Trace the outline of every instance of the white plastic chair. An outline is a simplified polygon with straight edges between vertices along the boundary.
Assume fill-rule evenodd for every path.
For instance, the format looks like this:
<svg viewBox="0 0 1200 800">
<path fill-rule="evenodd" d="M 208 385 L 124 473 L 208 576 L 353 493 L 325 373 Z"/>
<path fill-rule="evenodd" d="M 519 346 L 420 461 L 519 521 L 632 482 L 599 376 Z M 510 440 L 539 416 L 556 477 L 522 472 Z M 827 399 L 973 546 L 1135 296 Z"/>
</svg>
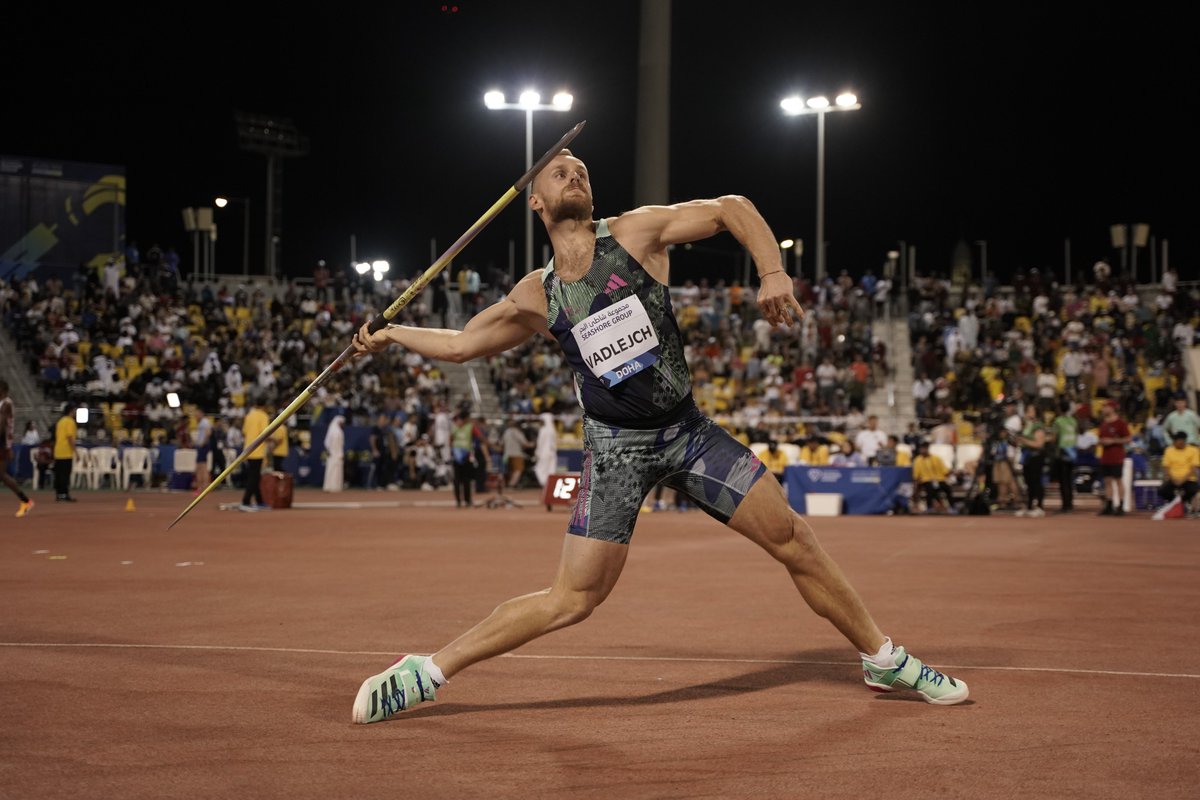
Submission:
<svg viewBox="0 0 1200 800">
<path fill-rule="evenodd" d="M 932 443 L 929 446 L 929 454 L 938 456 L 948 469 L 952 470 L 956 468 L 955 453 L 955 445 Z"/>
<path fill-rule="evenodd" d="M 118 449 L 114 447 L 103 446 L 90 449 L 90 476 L 91 488 L 96 489 L 100 488 L 106 477 L 111 477 L 113 489 L 119 488 L 121 481 L 121 463 Z"/>
<path fill-rule="evenodd" d="M 964 443 L 956 446 L 956 451 L 955 455 L 957 467 L 962 470 L 966 464 L 977 463 L 981 459 L 983 449 L 982 445 L 975 443 Z"/>
<path fill-rule="evenodd" d="M 196 468 L 198 450 L 191 448 L 177 448 L 174 454 L 173 463 L 173 471 L 179 473 L 194 473 Z"/>
<path fill-rule="evenodd" d="M 232 464 L 241 452 L 235 448 L 229 447 L 225 447 L 223 450 L 225 457 L 225 461 L 226 465 Z M 226 476 L 225 483 L 231 488 L 236 488 L 233 482 L 234 474 L 239 473 L 242 468 L 241 466 Z"/>
<path fill-rule="evenodd" d="M 36 490 L 40 489 L 41 474 L 42 470 L 36 459 L 38 449 L 36 446 L 30 448 L 29 453 L 32 470 L 32 488 Z"/>
<path fill-rule="evenodd" d="M 149 448 L 141 447 L 129 447 L 124 450 L 122 457 L 122 490 L 128 490 L 133 476 L 141 476 L 143 480 L 143 488 L 149 488 L 151 481 L 152 465 Z"/>
<path fill-rule="evenodd" d="M 76 446 L 73 457 L 73 463 L 70 484 L 70 488 L 91 488 L 91 457 L 90 452 L 87 448 Z"/>
</svg>

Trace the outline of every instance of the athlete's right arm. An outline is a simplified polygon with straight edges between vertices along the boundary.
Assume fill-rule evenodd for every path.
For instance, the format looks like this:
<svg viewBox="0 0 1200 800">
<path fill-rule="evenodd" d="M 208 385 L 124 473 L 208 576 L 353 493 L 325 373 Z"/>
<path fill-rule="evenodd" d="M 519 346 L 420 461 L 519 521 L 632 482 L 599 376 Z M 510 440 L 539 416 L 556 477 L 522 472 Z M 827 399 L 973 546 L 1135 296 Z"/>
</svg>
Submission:
<svg viewBox="0 0 1200 800">
<path fill-rule="evenodd" d="M 525 276 L 506 297 L 473 317 L 462 331 L 447 329 L 429 329 L 406 326 L 388 326 L 374 333 L 368 332 L 369 323 L 363 325 L 354 337 L 353 344 L 357 356 L 380 351 L 393 343 L 429 358 L 459 363 L 504 352 L 527 340 L 536 333 L 548 334 L 545 320 L 546 306 L 539 270 Z"/>
</svg>

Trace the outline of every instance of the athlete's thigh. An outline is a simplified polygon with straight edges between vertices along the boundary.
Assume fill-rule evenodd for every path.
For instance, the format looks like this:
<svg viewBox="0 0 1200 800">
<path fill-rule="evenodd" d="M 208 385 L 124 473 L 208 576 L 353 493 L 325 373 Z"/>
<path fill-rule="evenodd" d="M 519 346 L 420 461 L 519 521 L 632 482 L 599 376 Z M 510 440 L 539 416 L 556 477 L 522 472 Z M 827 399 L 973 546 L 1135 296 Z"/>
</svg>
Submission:
<svg viewBox="0 0 1200 800">
<path fill-rule="evenodd" d="M 723 523 L 729 523 L 754 486 L 766 475 L 778 487 L 778 483 L 752 451 L 711 420 L 702 416 L 699 420 L 683 429 L 666 449 L 675 469 L 661 481 L 666 485 L 682 492 L 708 514 Z"/>
<path fill-rule="evenodd" d="M 789 544 L 805 531 L 793 528 L 795 513 L 789 505 L 782 487 L 774 476 L 768 472 L 754 483 L 727 524 L 733 530 L 767 550 L 774 553 L 780 548 Z"/>
<path fill-rule="evenodd" d="M 568 534 L 565 537 L 559 568 L 553 584 L 553 591 L 587 594 L 596 605 L 605 599 L 619 578 L 627 557 L 629 546 L 625 544 L 577 535 Z"/>
<path fill-rule="evenodd" d="M 627 544 L 631 539 L 642 502 L 652 486 L 662 477 L 664 465 L 663 449 L 657 442 L 657 432 L 617 428 L 585 419 L 584 434 L 586 452 L 576 502 L 568 528 L 569 533 L 587 538 Z"/>
</svg>

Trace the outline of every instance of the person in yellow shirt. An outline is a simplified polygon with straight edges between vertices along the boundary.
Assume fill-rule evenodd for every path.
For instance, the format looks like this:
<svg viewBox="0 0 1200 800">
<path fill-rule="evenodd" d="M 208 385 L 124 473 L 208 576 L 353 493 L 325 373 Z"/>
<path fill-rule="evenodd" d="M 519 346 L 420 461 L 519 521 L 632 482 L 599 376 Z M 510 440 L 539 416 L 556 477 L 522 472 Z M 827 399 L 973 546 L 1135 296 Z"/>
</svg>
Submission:
<svg viewBox="0 0 1200 800">
<path fill-rule="evenodd" d="M 1179 431 L 1173 435 L 1173 444 L 1164 451 L 1161 462 L 1164 478 L 1159 490 L 1160 496 L 1170 503 L 1181 497 L 1186 510 L 1190 511 L 1199 486 L 1197 478 L 1200 473 L 1200 448 L 1188 444 L 1187 432 Z"/>
<path fill-rule="evenodd" d="M 289 439 L 286 424 L 280 426 L 271 437 L 270 441 L 273 445 L 272 454 L 272 469 L 276 471 L 282 471 L 284 463 L 289 451 Z"/>
<path fill-rule="evenodd" d="M 268 442 L 263 442 L 251 452 L 244 463 L 243 471 L 244 487 L 241 509 L 246 510 L 256 509 L 264 504 L 260 487 L 263 462 L 267 454 Z M 247 446 L 269 426 L 270 421 L 258 397 L 251 397 L 252 408 L 244 416 L 242 431 Z"/>
<path fill-rule="evenodd" d="M 768 449 L 762 455 L 760 459 L 766 468 L 782 482 L 784 469 L 788 464 L 788 460 L 786 454 L 781 451 L 776 441 L 770 440 L 768 443 Z"/>
<path fill-rule="evenodd" d="M 70 496 L 70 489 L 77 434 L 77 426 L 74 415 L 75 409 L 72 404 L 65 404 L 60 417 L 55 426 L 54 465 L 54 481 L 57 501 L 75 502 L 75 498 Z"/>
<path fill-rule="evenodd" d="M 830 460 L 829 449 L 826 445 L 822 444 L 820 439 L 817 435 L 813 434 L 809 436 L 805 445 L 801 447 L 799 459 L 801 463 L 813 466 L 828 466 Z"/>
<path fill-rule="evenodd" d="M 947 479 L 950 471 L 939 456 L 929 453 L 929 442 L 921 441 L 917 447 L 917 452 L 912 465 L 914 487 L 917 494 L 924 492 L 927 510 L 948 513 L 951 491 Z"/>
</svg>

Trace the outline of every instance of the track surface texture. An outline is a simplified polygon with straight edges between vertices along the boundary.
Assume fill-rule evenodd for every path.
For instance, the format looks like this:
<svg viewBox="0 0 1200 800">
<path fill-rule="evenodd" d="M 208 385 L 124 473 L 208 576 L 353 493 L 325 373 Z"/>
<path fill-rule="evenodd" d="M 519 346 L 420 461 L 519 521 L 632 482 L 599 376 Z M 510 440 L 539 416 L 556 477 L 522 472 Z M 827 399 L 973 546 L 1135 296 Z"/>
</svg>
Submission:
<svg viewBox="0 0 1200 800">
<path fill-rule="evenodd" d="M 86 492 L 71 506 L 45 496 L 27 518 L 0 521 L 0 798 L 852 798 L 1193 798 L 1200 773 L 1196 721 L 1200 716 L 1200 528 L 1195 521 L 1152 522 L 1147 516 L 813 518 L 820 540 L 854 583 L 884 631 L 925 661 L 969 682 L 971 700 L 946 708 L 866 690 L 854 649 L 803 603 L 784 571 L 756 547 L 699 512 L 642 514 L 624 574 L 612 595 L 588 620 L 456 675 L 434 702 L 380 724 L 353 726 L 349 711 L 360 682 L 406 652 L 431 653 L 511 597 L 549 586 L 562 544 L 568 511 L 548 511 L 527 491 L 516 508 L 455 509 L 446 492 L 297 492 L 294 508 L 253 513 L 219 510 L 235 493 L 218 491 L 169 533 L 167 528 L 191 495 L 138 492 L 131 512 L 122 493 Z"/>
</svg>

